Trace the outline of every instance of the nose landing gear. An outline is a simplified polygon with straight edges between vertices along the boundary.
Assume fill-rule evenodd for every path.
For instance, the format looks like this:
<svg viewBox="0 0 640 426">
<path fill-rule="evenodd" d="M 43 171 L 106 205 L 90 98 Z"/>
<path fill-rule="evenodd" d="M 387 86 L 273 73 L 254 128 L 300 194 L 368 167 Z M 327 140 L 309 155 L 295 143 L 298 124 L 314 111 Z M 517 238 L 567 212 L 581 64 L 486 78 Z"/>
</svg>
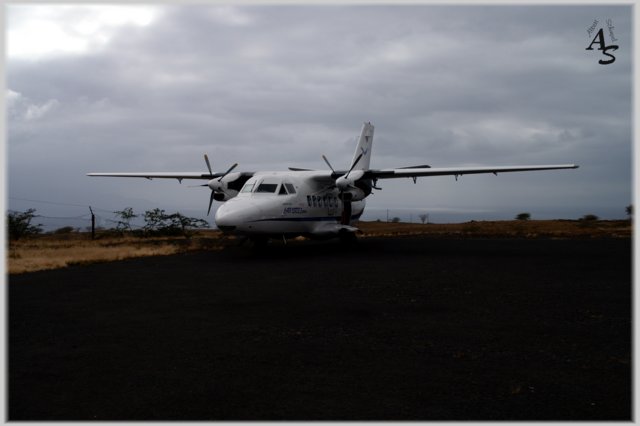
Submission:
<svg viewBox="0 0 640 426">
<path fill-rule="evenodd" d="M 343 225 L 350 225 L 351 221 L 352 211 L 352 205 L 351 201 L 343 201 L 343 209 L 341 217 L 341 222 L 339 222 Z"/>
</svg>

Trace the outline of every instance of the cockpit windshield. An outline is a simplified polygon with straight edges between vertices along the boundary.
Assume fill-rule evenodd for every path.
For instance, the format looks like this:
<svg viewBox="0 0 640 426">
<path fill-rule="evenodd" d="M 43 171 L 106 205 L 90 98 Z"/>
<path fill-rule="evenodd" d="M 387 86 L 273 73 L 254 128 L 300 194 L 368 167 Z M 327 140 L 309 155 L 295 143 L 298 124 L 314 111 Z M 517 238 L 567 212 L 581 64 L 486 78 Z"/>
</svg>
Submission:
<svg viewBox="0 0 640 426">
<path fill-rule="evenodd" d="M 267 177 L 261 180 L 253 178 L 245 183 L 240 192 L 244 194 L 274 194 L 283 195 L 296 194 L 295 186 L 288 182 L 282 182 L 281 178 L 277 177 Z"/>
<path fill-rule="evenodd" d="M 276 183 L 261 183 L 257 188 L 255 192 L 258 193 L 275 193 L 278 186 L 278 184 Z"/>
<path fill-rule="evenodd" d="M 241 191 L 241 193 L 248 193 L 252 192 L 254 185 L 255 187 L 255 182 L 247 182 L 243 187 Z"/>
</svg>

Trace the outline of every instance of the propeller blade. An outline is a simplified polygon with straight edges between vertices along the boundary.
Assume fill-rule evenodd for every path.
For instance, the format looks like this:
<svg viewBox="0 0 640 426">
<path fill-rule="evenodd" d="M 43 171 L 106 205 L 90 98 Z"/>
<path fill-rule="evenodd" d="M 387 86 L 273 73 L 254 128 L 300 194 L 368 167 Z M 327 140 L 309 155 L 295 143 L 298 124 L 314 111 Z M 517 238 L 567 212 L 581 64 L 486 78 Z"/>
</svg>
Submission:
<svg viewBox="0 0 640 426">
<path fill-rule="evenodd" d="M 346 172 L 345 178 L 347 177 L 357 164 L 363 155 L 362 152 L 356 159 L 347 173 Z"/>
<path fill-rule="evenodd" d="M 325 155 L 322 155 L 322 159 L 323 158 L 325 162 L 332 171 L 333 172 L 335 172 L 334 168 L 332 166 Z"/>
<path fill-rule="evenodd" d="M 210 198 L 208 208 L 207 217 L 210 213 L 210 212 L 214 199 L 215 194 L 213 190 L 212 189 L 210 196 Z"/>
<path fill-rule="evenodd" d="M 238 163 L 235 163 L 217 180 L 220 181 L 228 174 L 234 169 L 238 166 Z"/>
<path fill-rule="evenodd" d="M 213 175 L 212 169 L 208 158 L 207 154 L 204 154 L 204 158 L 208 169 L 211 176 L 212 175 Z"/>
</svg>

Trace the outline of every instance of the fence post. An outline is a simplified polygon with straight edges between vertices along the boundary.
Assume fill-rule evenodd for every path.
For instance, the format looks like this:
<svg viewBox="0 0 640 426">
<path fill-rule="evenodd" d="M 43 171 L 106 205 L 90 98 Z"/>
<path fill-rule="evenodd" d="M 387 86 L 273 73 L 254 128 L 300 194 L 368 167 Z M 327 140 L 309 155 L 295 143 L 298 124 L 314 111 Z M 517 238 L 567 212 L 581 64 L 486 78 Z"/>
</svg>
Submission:
<svg viewBox="0 0 640 426">
<path fill-rule="evenodd" d="M 92 240 L 96 239 L 95 238 L 95 216 L 92 210 L 91 206 L 89 206 L 89 207 L 91 214 L 91 228 Z"/>
</svg>

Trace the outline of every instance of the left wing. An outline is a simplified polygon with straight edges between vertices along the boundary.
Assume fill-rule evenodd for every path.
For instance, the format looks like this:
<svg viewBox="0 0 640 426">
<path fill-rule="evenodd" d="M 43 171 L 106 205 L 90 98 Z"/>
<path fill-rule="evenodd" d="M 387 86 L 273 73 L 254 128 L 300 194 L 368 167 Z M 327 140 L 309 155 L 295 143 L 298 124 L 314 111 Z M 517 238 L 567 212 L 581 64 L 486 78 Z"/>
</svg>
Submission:
<svg viewBox="0 0 640 426">
<path fill-rule="evenodd" d="M 87 176 L 97 176 L 120 177 L 140 177 L 149 179 L 158 178 L 174 178 L 180 181 L 183 179 L 195 179 L 210 180 L 217 177 L 223 176 L 224 173 L 213 173 L 215 174 L 196 172 L 135 172 L 133 173 L 88 173 Z"/>
<path fill-rule="evenodd" d="M 365 171 L 363 178 L 368 179 L 410 178 L 425 176 L 439 176 L 452 175 L 456 176 L 468 174 L 476 174 L 491 173 L 495 174 L 509 172 L 535 171 L 544 170 L 569 169 L 575 169 L 580 166 L 573 164 L 563 164 L 559 165 L 543 165 L 521 166 L 476 167 L 433 168 L 426 166 L 409 167 L 392 169 L 370 170 Z"/>
</svg>

